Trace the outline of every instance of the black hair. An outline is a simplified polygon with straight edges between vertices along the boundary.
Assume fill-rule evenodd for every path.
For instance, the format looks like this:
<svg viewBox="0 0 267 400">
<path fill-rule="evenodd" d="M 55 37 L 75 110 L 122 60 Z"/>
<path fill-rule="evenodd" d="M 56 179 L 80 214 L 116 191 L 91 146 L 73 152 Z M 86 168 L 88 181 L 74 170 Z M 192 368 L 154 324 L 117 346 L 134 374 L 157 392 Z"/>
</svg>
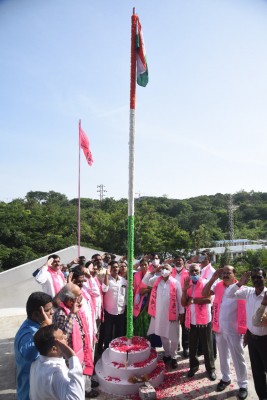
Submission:
<svg viewBox="0 0 267 400">
<path fill-rule="evenodd" d="M 262 275 L 265 279 L 266 277 L 266 270 L 264 268 L 260 267 L 256 267 L 252 269 L 251 272 L 251 273 L 255 271 L 255 272 L 259 272 L 262 271 Z"/>
<path fill-rule="evenodd" d="M 149 263 L 147 259 L 143 258 L 142 258 L 139 263 L 140 265 L 140 266 L 145 263 L 148 265 Z"/>
<path fill-rule="evenodd" d="M 54 260 L 59 258 L 60 260 L 60 256 L 57 255 L 57 254 L 53 254 L 48 256 L 48 260 L 52 258 L 54 259 Z"/>
<path fill-rule="evenodd" d="M 43 292 L 33 292 L 29 297 L 27 301 L 26 306 L 27 317 L 30 319 L 35 311 L 40 311 L 40 307 L 42 306 L 43 307 L 48 303 L 52 302 L 52 297 L 49 295 Z"/>
<path fill-rule="evenodd" d="M 176 253 L 173 257 L 173 259 L 176 259 L 181 258 L 185 263 L 185 257 L 181 255 L 177 254 Z"/>
<path fill-rule="evenodd" d="M 115 264 L 119 265 L 117 261 L 113 260 L 115 261 L 111 261 L 109 264 L 111 268 L 115 265 L 113 264 Z"/>
<path fill-rule="evenodd" d="M 97 253 L 98 254 L 94 254 L 92 257 L 93 260 L 95 260 L 95 258 L 101 256 L 99 257 L 103 257 L 101 255 Z"/>
<path fill-rule="evenodd" d="M 58 330 L 58 326 L 54 324 L 52 324 L 41 328 L 35 333 L 34 338 L 34 342 L 37 349 L 41 355 L 46 356 L 51 349 L 55 344 L 55 341 L 54 332 Z"/>
<path fill-rule="evenodd" d="M 76 265 L 76 267 L 72 269 L 73 274 L 73 278 L 77 278 L 77 277 L 85 275 L 84 273 L 80 268 L 80 266 L 77 267 Z"/>
</svg>

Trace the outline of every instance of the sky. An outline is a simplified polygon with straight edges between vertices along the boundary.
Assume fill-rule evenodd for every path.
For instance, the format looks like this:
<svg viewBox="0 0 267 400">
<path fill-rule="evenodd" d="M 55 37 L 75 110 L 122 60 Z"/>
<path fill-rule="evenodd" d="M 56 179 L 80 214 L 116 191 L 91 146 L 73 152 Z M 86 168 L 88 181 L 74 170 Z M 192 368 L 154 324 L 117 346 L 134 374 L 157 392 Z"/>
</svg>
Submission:
<svg viewBox="0 0 267 400">
<path fill-rule="evenodd" d="M 128 165 L 131 14 L 134 6 L 142 24 L 149 70 L 149 83 L 146 88 L 137 87 L 135 155 L 135 196 L 165 196 L 178 199 L 221 193 L 234 193 L 241 190 L 266 192 L 267 68 L 267 0 L 261 0 L 57 0 L 0 0 L 0 136 L 1 140 L 0 175 L 0 201 L 8 202 L 15 198 L 24 198 L 28 191 L 55 191 L 64 194 L 70 199 L 78 197 L 78 124 L 79 118 L 90 141 L 94 164 L 90 168 L 81 153 L 81 197 L 98 198 L 97 186 L 103 184 L 106 191 L 105 196 L 117 199 L 128 197 Z"/>
</svg>

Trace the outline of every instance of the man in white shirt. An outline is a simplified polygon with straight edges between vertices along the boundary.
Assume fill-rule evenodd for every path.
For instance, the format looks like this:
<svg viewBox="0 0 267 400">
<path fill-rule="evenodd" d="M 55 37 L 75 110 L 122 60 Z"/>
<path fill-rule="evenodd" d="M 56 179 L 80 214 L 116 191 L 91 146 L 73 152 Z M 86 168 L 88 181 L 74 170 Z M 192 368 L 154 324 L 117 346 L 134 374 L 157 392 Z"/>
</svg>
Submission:
<svg viewBox="0 0 267 400">
<path fill-rule="evenodd" d="M 122 277 L 118 275 L 119 271 L 119 267 L 118 262 L 112 261 L 110 264 L 110 272 L 107 268 L 102 286 L 102 290 L 104 294 L 104 322 L 103 326 L 104 336 L 104 349 L 108 348 L 109 344 L 112 339 L 113 327 L 115 330 L 115 337 L 125 336 L 125 313 L 126 297 L 127 281 Z"/>
<path fill-rule="evenodd" d="M 56 297 L 55 296 L 66 283 L 65 279 L 60 267 L 60 257 L 54 253 L 53 255 L 49 256 L 47 261 L 45 265 L 40 268 L 39 272 L 35 275 L 35 279 L 38 283 L 42 285 L 42 290 L 46 293 L 52 297 Z"/>
<path fill-rule="evenodd" d="M 266 380 L 267 364 L 267 326 L 255 326 L 253 323 L 253 317 L 263 300 L 266 290 L 265 286 L 266 272 L 263 268 L 254 268 L 251 272 L 247 272 L 241 276 L 240 280 L 235 284 L 231 286 L 228 295 L 230 297 L 234 297 L 238 299 L 246 299 L 247 333 L 247 337 L 249 353 L 254 382 L 255 389 L 258 396 L 261 400 L 267 399 L 267 384 Z M 249 280 L 250 276 L 254 287 L 253 288 L 245 286 Z"/>
<path fill-rule="evenodd" d="M 83 375 L 82 367 L 73 350 L 67 344 L 66 338 L 62 331 L 53 325 L 51 325 L 38 330 L 34 337 L 35 345 L 40 354 L 39 358 L 32 363 L 30 374 L 30 400 L 42 400 L 46 399 L 53 400 L 79 400 L 84 399 L 85 395 Z M 65 359 L 68 360 L 69 369 L 66 365 Z"/>
<path fill-rule="evenodd" d="M 235 298 L 231 298 L 227 296 L 231 286 L 236 281 L 234 267 L 227 265 L 222 268 L 214 272 L 212 277 L 203 288 L 202 293 L 203 297 L 215 295 L 213 310 L 213 319 L 212 327 L 216 335 L 216 340 L 219 353 L 220 363 L 222 378 L 217 386 L 217 391 L 221 392 L 231 383 L 230 376 L 230 354 L 231 354 L 236 373 L 239 390 L 238 397 L 241 399 L 246 399 L 248 395 L 247 390 L 248 381 L 246 364 L 243 347 L 243 335 L 246 331 L 245 306 L 245 301 L 239 301 Z M 222 281 L 217 280 L 222 276 Z"/>
</svg>

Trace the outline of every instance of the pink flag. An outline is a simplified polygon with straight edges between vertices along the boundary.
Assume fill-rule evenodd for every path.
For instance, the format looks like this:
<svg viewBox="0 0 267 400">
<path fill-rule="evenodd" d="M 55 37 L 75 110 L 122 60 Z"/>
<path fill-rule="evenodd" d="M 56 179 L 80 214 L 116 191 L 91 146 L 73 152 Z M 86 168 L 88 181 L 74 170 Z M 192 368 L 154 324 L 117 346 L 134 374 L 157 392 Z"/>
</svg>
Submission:
<svg viewBox="0 0 267 400">
<path fill-rule="evenodd" d="M 80 147 L 82 148 L 86 159 L 89 165 L 92 166 L 93 162 L 93 160 L 92 153 L 91 153 L 89 141 L 87 136 L 81 127 L 80 125 L 79 127 L 80 143 Z"/>
</svg>

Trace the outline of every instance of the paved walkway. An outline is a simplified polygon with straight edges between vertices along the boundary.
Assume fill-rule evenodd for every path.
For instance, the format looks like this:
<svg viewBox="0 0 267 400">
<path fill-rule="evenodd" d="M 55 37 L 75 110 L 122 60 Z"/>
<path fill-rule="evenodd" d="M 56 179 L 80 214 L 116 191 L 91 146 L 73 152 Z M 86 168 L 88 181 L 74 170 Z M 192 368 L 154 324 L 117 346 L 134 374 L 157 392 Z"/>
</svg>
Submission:
<svg viewBox="0 0 267 400">
<path fill-rule="evenodd" d="M 201 363 L 200 369 L 194 378 L 187 378 L 186 373 L 188 369 L 188 360 L 183 359 L 179 354 L 178 363 L 178 369 L 166 371 L 165 379 L 163 384 L 157 391 L 157 399 L 172 400 L 208 399 L 215 400 L 229 399 L 236 400 L 238 390 L 235 375 L 233 370 L 233 375 L 232 384 L 223 392 L 217 394 L 216 389 L 217 382 L 212 382 L 207 379 L 203 363 L 203 357 L 200 357 Z M 16 389 L 15 367 L 13 347 L 13 338 L 0 340 L 0 400 L 16 400 Z M 246 349 L 246 357 L 248 361 L 249 369 L 249 400 L 255 400 L 258 398 L 255 393 L 247 351 Z M 98 400 L 114 400 L 127 399 L 127 397 L 118 397 L 108 394 L 101 393 Z M 220 380 L 219 364 L 217 359 L 216 367 L 218 378 Z M 131 398 L 135 400 L 140 398 L 136 396 Z M 159 352 L 159 356 L 163 355 Z"/>
</svg>

